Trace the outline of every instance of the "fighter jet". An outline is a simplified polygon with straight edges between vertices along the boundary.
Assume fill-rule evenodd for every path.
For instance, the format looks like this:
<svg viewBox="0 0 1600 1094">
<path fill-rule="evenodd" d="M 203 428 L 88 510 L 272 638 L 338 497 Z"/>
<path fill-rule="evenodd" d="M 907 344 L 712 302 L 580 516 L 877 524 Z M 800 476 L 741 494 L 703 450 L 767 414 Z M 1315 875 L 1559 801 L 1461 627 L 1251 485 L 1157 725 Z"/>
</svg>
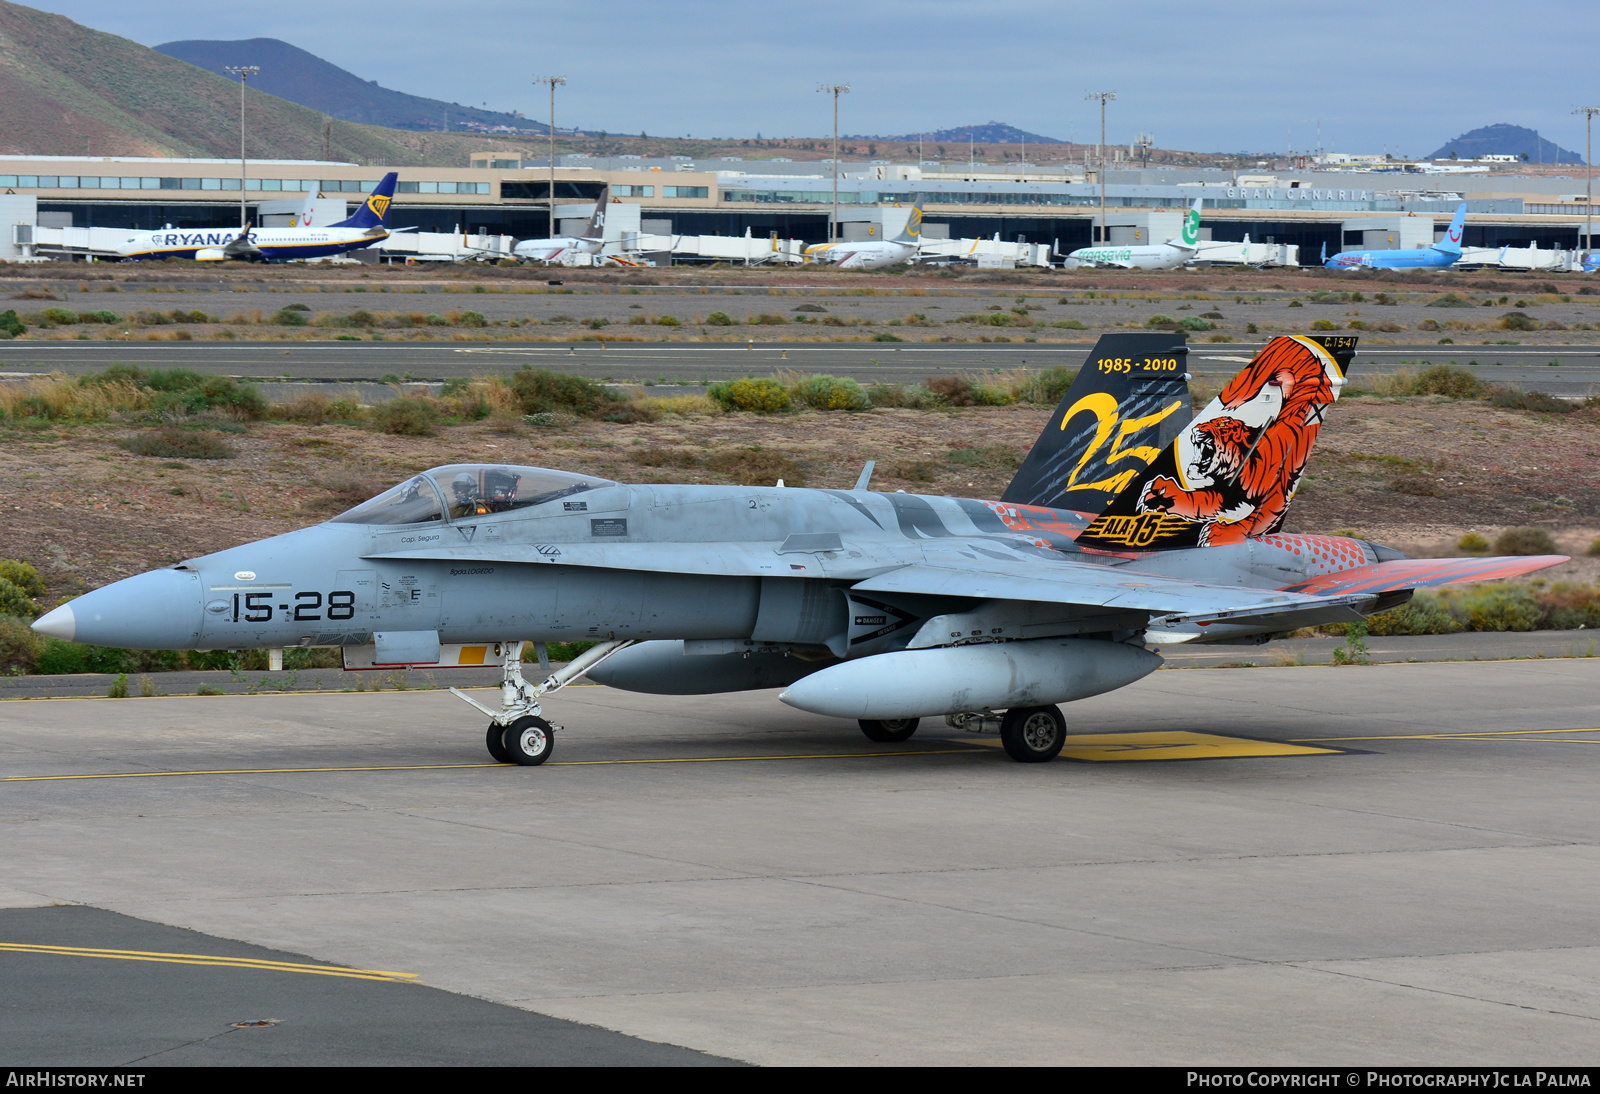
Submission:
<svg viewBox="0 0 1600 1094">
<path fill-rule="evenodd" d="M 1183 347 L 1170 335 L 1144 335 L 1162 341 L 1101 343 L 1054 415 L 1002 501 L 871 491 L 869 463 L 852 490 L 622 483 L 566 471 L 498 464 L 453 464 L 421 473 L 325 523 L 151 571 L 84 594 L 40 618 L 36 630 L 63 639 L 117 647 L 223 649 L 342 646 L 346 668 L 499 664 L 503 671 L 498 707 L 454 691 L 490 719 L 485 744 L 494 759 L 535 767 L 551 757 L 557 728 L 543 717 L 542 700 L 581 677 L 640 692 L 689 695 L 782 687 L 777 699 L 801 710 L 856 721 L 871 741 L 907 741 L 927 716 L 973 731 L 995 731 L 1014 760 L 1052 760 L 1064 745 L 1068 721 L 1058 705 L 1132 684 L 1161 665 L 1160 647 L 1177 641 L 1252 640 L 1319 623 L 1352 622 L 1403 603 L 1421 586 L 1508 577 L 1565 561 L 1564 556 L 1421 560 L 1352 537 L 1285 534 L 1281 527 L 1324 417 L 1344 384 L 1356 340 L 1290 336 L 1272 339 L 1200 415 L 1178 428 L 1182 406 L 1165 409 L 1185 374 Z M 532 683 L 521 674 L 523 643 L 560 641 L 595 643 L 572 662 Z"/>
</svg>

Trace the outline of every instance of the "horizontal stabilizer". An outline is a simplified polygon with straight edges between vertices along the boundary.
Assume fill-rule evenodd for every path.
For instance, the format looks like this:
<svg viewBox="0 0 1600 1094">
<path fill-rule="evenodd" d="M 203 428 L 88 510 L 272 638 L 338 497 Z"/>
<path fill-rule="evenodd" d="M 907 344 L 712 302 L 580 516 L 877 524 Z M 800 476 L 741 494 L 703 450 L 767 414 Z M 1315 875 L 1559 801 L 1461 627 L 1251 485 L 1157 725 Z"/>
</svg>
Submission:
<svg viewBox="0 0 1600 1094">
<path fill-rule="evenodd" d="M 1474 558 L 1426 559 L 1403 559 L 1387 561 L 1327 574 L 1288 588 L 1288 592 L 1319 596 L 1358 594 L 1378 595 L 1403 590 L 1431 587 L 1454 583 L 1504 580 L 1569 561 L 1568 556 L 1557 555 Z"/>
</svg>

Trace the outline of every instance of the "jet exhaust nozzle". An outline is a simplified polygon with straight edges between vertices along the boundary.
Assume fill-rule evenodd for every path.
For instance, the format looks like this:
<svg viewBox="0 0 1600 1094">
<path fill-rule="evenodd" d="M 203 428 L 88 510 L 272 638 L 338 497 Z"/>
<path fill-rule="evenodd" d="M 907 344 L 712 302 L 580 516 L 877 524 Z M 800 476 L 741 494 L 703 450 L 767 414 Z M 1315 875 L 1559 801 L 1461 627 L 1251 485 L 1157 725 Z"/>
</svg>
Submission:
<svg viewBox="0 0 1600 1094">
<path fill-rule="evenodd" d="M 1119 688 L 1144 677 L 1162 664 L 1161 657 L 1141 647 L 1095 639 L 1062 638 L 900 651 L 849 661 L 806 676 L 782 692 L 778 699 L 796 708 L 827 716 L 858 719 L 889 719 L 933 716 L 977 710 L 1047 705 L 1088 697 Z"/>
</svg>

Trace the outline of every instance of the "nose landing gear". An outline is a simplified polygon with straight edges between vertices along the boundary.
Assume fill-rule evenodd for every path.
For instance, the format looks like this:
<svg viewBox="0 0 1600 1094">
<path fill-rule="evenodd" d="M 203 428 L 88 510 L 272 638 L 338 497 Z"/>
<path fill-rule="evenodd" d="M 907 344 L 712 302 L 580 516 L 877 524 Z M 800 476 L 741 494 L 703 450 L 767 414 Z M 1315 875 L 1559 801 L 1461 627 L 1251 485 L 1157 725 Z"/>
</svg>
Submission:
<svg viewBox="0 0 1600 1094">
<path fill-rule="evenodd" d="M 526 681 L 521 672 L 522 641 L 503 643 L 504 655 L 500 710 L 496 711 L 453 686 L 451 693 L 491 717 L 485 744 L 491 756 L 496 762 L 533 766 L 543 764 L 553 751 L 554 733 L 560 728 L 541 718 L 540 698 L 577 680 L 614 653 L 632 644 L 631 640 L 613 640 L 599 643 L 536 685 Z"/>
</svg>

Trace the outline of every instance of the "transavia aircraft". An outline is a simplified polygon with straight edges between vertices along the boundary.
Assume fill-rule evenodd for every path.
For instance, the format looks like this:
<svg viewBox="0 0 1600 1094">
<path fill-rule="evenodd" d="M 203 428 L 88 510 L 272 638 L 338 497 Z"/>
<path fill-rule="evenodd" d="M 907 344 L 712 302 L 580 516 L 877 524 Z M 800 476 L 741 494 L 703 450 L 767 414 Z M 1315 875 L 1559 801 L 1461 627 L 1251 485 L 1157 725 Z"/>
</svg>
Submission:
<svg viewBox="0 0 1600 1094">
<path fill-rule="evenodd" d="M 807 261 L 847 269 L 875 269 L 913 261 L 918 253 L 923 213 L 919 203 L 910 208 L 904 225 L 890 235 L 885 225 L 886 238 L 882 240 L 817 244 L 806 248 L 804 254 Z"/>
<path fill-rule="evenodd" d="M 122 259 L 191 258 L 209 262 L 227 259 L 259 259 L 272 261 L 328 257 L 371 246 L 391 234 L 385 228 L 386 215 L 393 199 L 398 173 L 390 172 L 382 179 L 353 216 L 326 227 L 297 226 L 280 228 L 228 229 L 168 229 L 136 235 L 117 247 Z"/>
<path fill-rule="evenodd" d="M 1065 268 L 1092 266 L 1152 270 L 1174 269 L 1193 259 L 1199 246 L 1199 230 L 1202 199 L 1196 199 L 1184 220 L 1180 236 L 1161 244 L 1129 246 L 1098 246 L 1078 249 L 1070 253 L 1063 264 Z"/>
<path fill-rule="evenodd" d="M 1449 267 L 1460 259 L 1466 204 L 1462 203 L 1458 208 L 1442 240 L 1432 246 L 1407 250 L 1398 249 L 1341 251 L 1325 261 L 1325 268 L 1343 270 L 1370 268 L 1389 269 L 1431 268 Z"/>
<path fill-rule="evenodd" d="M 612 203 L 608 185 L 601 191 L 583 237 L 558 237 L 546 239 L 530 239 L 519 241 L 512 250 L 517 259 L 548 262 L 555 262 L 565 253 L 599 254 L 604 247 L 605 219 L 608 205 Z"/>
<path fill-rule="evenodd" d="M 490 719 L 486 744 L 494 758 L 535 766 L 550 757 L 556 728 L 542 717 L 541 700 L 584 675 L 614 687 L 655 694 L 703 694 L 781 687 L 780 701 L 813 713 L 856 720 L 872 741 L 906 741 L 926 716 L 975 731 L 998 730 L 1008 754 L 1023 762 L 1050 760 L 1061 750 L 1068 724 L 1057 704 L 1121 688 L 1158 668 L 1163 644 L 1270 636 L 1308 625 L 1354 620 L 1405 603 L 1417 587 L 1507 577 L 1563 562 L 1562 556 L 1420 560 L 1354 537 L 1284 534 L 1281 526 L 1323 419 L 1343 386 L 1355 338 L 1293 336 L 1272 341 L 1190 422 L 1184 345 L 1165 334 L 1122 334 L 1103 337 L 1001 501 L 870 491 L 870 462 L 852 490 L 626 484 L 534 466 L 459 464 L 423 472 L 328 522 L 125 579 L 78 597 L 35 622 L 41 634 L 100 645 L 158 649 L 343 647 L 347 668 L 502 664 L 499 707 L 456 693 Z M 595 646 L 535 684 L 520 674 L 523 641 L 594 641 Z"/>
</svg>

